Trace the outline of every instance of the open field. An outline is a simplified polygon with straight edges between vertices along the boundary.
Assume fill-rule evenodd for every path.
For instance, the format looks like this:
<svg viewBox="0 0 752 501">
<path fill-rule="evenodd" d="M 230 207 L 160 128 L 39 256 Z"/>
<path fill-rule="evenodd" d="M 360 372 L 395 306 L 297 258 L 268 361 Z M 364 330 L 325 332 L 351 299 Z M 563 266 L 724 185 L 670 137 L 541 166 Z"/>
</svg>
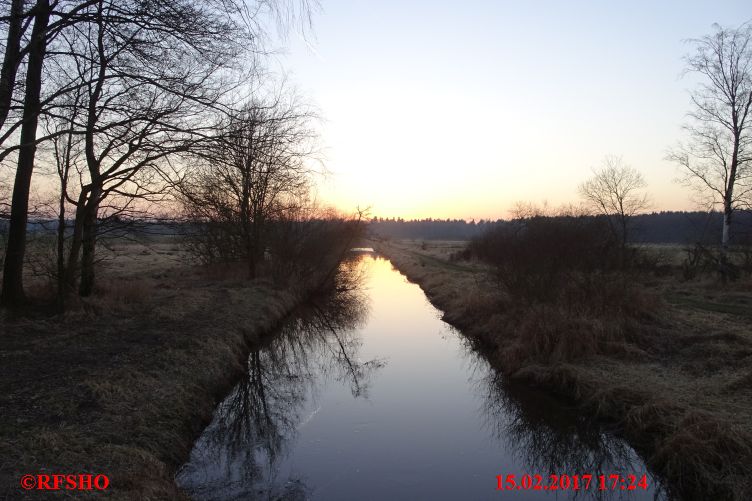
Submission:
<svg viewBox="0 0 752 501">
<path fill-rule="evenodd" d="M 574 401 L 601 418 L 615 422 L 625 436 L 669 482 L 675 493 L 687 499 L 748 499 L 752 498 L 752 377 L 752 326 L 749 320 L 752 301 L 752 282 L 747 277 L 721 289 L 713 277 L 682 282 L 679 269 L 666 276 L 640 275 L 636 300 L 645 303 L 646 316 L 627 326 L 617 326 L 573 312 L 569 318 L 543 306 L 505 310 L 505 300 L 482 263 L 450 260 L 450 255 L 464 247 L 463 242 L 379 241 L 373 243 L 400 271 L 423 288 L 435 306 L 443 310 L 445 319 L 487 348 L 493 361 L 508 377 L 547 388 Z M 631 335 L 621 338 L 612 333 L 622 328 Z"/>
<path fill-rule="evenodd" d="M 106 494 L 115 499 L 182 499 L 173 481 L 174 469 L 186 459 L 194 440 L 209 419 L 215 405 L 242 372 L 249 346 L 295 308 L 307 291 L 276 285 L 264 279 L 245 281 L 238 269 L 193 267 L 174 241 L 151 241 L 145 244 L 120 243 L 104 252 L 100 284 L 94 297 L 78 300 L 64 316 L 27 319 L 0 318 L 3 341 L 0 354 L 0 499 L 16 499 L 22 492 L 18 483 L 23 474 L 54 473 L 73 474 L 88 473 L 109 475 L 111 485 Z M 46 284 L 41 277 L 28 288 L 43 294 Z"/>
</svg>

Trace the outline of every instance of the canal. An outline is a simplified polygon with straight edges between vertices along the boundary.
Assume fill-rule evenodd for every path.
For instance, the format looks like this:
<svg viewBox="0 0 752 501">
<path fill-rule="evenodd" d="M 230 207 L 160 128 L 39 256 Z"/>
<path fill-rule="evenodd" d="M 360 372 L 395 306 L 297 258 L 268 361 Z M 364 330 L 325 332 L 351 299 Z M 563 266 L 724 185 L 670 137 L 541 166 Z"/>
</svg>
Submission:
<svg viewBox="0 0 752 501">
<path fill-rule="evenodd" d="M 299 310 L 249 355 L 247 374 L 217 407 L 212 421 L 194 445 L 189 461 L 177 473 L 176 482 L 194 499 L 314 499 L 318 500 L 389 499 L 511 499 L 667 499 L 657 481 L 634 450 L 603 425 L 589 420 L 575 409 L 541 392 L 508 384 L 460 333 L 441 320 L 441 312 L 432 306 L 418 286 L 410 283 L 384 259 L 365 253 L 343 263 L 336 291 Z M 549 490 L 551 484 L 568 485 L 568 489 Z M 604 475 L 606 490 L 599 489 L 599 475 Z M 514 475 L 515 486 L 510 491 L 507 475 Z M 634 485 L 644 476 L 648 489 Z M 586 475 L 593 475 L 589 488 L 585 489 Z M 535 490 L 536 474 L 540 476 L 540 490 Z M 574 491 L 575 474 L 580 488 Z M 499 475 L 504 489 L 499 491 Z"/>
</svg>

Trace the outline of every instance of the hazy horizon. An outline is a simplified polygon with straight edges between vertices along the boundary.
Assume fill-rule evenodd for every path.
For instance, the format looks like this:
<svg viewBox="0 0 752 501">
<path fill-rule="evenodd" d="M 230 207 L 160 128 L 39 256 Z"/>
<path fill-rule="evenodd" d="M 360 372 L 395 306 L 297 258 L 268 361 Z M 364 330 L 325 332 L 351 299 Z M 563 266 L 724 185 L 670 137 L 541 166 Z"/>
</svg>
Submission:
<svg viewBox="0 0 752 501">
<path fill-rule="evenodd" d="M 696 210 L 689 190 L 675 182 L 679 169 L 665 158 L 667 150 L 681 138 L 681 125 L 690 107 L 691 76 L 682 78 L 683 56 L 692 49 L 684 40 L 710 34 L 713 22 L 734 27 L 752 18 L 746 1 L 604 4 L 582 1 L 566 3 L 544 2 L 534 6 L 507 2 L 472 2 L 461 9 L 427 2 L 349 2 L 335 0 L 324 2 L 321 12 L 313 16 L 314 32 L 311 36 L 290 35 L 285 54 L 278 57 L 296 86 L 323 112 L 322 137 L 330 176 L 319 186 L 320 198 L 345 211 L 370 206 L 372 215 L 381 217 L 483 219 L 504 218 L 517 200 L 554 206 L 578 200 L 577 187 L 607 155 L 618 155 L 644 175 L 655 210 Z"/>
</svg>

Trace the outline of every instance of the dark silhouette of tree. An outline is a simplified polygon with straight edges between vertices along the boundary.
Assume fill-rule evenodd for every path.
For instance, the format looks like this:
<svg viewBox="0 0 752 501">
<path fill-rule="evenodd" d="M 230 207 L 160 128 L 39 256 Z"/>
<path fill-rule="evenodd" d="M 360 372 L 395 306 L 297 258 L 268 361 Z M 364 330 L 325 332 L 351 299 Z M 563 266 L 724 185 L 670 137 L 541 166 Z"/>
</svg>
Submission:
<svg viewBox="0 0 752 501">
<path fill-rule="evenodd" d="M 0 69 L 0 127 L 1 129 L 9 113 L 13 94 L 16 83 L 16 77 L 22 59 L 21 46 L 24 29 L 23 25 L 24 17 L 24 0 L 12 0 L 9 13 L 5 50 L 2 66 Z"/>
<path fill-rule="evenodd" d="M 72 278 L 80 265 L 81 278 L 79 292 L 84 296 L 92 291 L 94 279 L 94 256 L 100 210 L 113 214 L 133 206 L 133 200 L 154 194 L 159 164 L 176 160 L 176 155 L 189 150 L 233 103 L 225 98 L 247 75 L 263 32 L 261 24 L 265 14 L 276 14 L 280 22 L 290 17 L 299 4 L 291 1 L 195 0 L 52 0 L 39 0 L 29 9 L 23 12 L 23 2 L 12 2 L 9 15 L 0 19 L 6 24 L 6 49 L 0 74 L 0 145 L 0 161 L 18 155 L 3 274 L 2 304 L 10 305 L 24 302 L 23 273 L 30 187 L 38 145 L 70 132 L 75 136 L 70 145 L 83 151 L 82 164 L 75 167 L 81 181 L 78 195 L 65 198 L 76 207 L 76 225 L 67 274 Z M 53 126 L 38 137 L 40 115 L 48 121 L 62 120 L 68 126 Z M 23 86 L 14 85 L 20 64 L 26 82 Z M 118 204 L 106 205 L 103 201 L 119 198 Z M 85 111 L 72 114 L 65 111 L 72 107 Z M 27 26 L 33 26 L 28 40 L 24 38 Z"/>
<path fill-rule="evenodd" d="M 308 194 L 312 170 L 308 163 L 314 156 L 316 135 L 312 126 L 314 115 L 293 96 L 280 96 L 268 101 L 254 100 L 245 105 L 239 114 L 230 118 L 203 162 L 179 183 L 182 202 L 189 218 L 201 225 L 203 230 L 199 233 L 196 250 L 204 261 L 241 259 L 246 262 L 249 278 L 255 278 L 258 263 L 262 260 L 266 247 L 269 223 L 282 219 L 291 209 L 295 209 Z"/>
<path fill-rule="evenodd" d="M 114 218 L 131 209 L 136 200 L 159 200 L 164 192 L 164 184 L 158 182 L 158 169 L 162 162 L 194 148 L 211 133 L 212 123 L 206 112 L 222 111 L 221 98 L 232 88 L 225 85 L 215 76 L 243 53 L 232 32 L 237 27 L 217 16 L 197 15 L 195 21 L 188 22 L 182 17 L 191 16 L 195 6 L 185 6 L 180 18 L 167 22 L 159 34 L 142 33 L 140 23 L 130 19 L 122 22 L 121 6 L 98 1 L 86 33 L 66 35 L 62 44 L 71 56 L 64 68 L 72 73 L 67 78 L 87 83 L 78 100 L 71 105 L 81 111 L 71 125 L 79 140 L 72 145 L 79 149 L 81 160 L 78 197 L 69 201 L 77 208 L 67 270 L 68 283 L 72 286 L 80 267 L 79 295 L 88 296 L 93 289 L 95 253 L 99 219 L 104 209 L 106 217 Z M 151 10 L 140 22 L 152 22 L 153 17 L 169 19 L 173 12 L 161 16 Z M 221 34 L 224 39 L 199 39 L 208 32 Z M 191 65 L 180 65 L 185 60 L 191 61 Z M 199 21 L 205 23 L 200 26 L 192 24 Z M 181 26 L 177 32 L 173 25 Z"/>
<path fill-rule="evenodd" d="M 583 183 L 579 187 L 580 194 L 587 204 L 599 214 L 607 217 L 609 225 L 615 239 L 624 250 L 630 239 L 630 222 L 634 216 L 646 210 L 649 206 L 648 196 L 642 190 L 647 186 L 641 174 L 635 169 L 625 164 L 619 156 L 607 156 L 604 160 L 601 169 L 594 171 L 593 177 Z"/>
<path fill-rule="evenodd" d="M 28 51 L 28 63 L 26 69 L 25 90 L 17 167 L 12 198 L 3 274 L 2 294 L 0 300 L 4 304 L 17 304 L 24 299 L 23 282 L 23 269 L 26 241 L 26 229 L 30 189 L 37 144 L 37 130 L 41 104 L 42 71 L 47 48 L 47 33 L 51 12 L 49 0 L 39 0 L 33 8 L 33 26 Z M 4 84 L 12 89 L 10 75 L 6 75 L 8 79 Z M 11 51 L 14 47 L 5 47 Z"/>
<path fill-rule="evenodd" d="M 691 41 L 697 50 L 686 58 L 687 72 L 695 73 L 702 78 L 702 82 L 692 94 L 693 108 L 689 115 L 690 120 L 684 127 L 688 135 L 687 144 L 681 144 L 669 154 L 669 158 L 679 164 L 686 174 L 685 181 L 710 197 L 712 204 L 721 204 L 723 213 L 719 266 L 723 279 L 727 278 L 729 271 L 727 257 L 731 235 L 732 215 L 740 207 L 747 206 L 752 185 L 750 163 L 752 159 L 750 149 L 752 138 L 749 113 L 752 106 L 752 24 L 747 23 L 737 28 L 725 28 L 715 25 L 715 33 Z"/>
</svg>

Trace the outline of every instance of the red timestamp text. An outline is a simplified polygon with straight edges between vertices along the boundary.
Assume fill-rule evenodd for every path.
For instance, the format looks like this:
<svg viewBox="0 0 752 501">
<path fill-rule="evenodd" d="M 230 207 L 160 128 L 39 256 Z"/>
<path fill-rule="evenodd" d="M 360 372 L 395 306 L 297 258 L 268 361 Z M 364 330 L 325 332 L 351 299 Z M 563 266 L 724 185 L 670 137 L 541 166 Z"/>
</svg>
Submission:
<svg viewBox="0 0 752 501">
<path fill-rule="evenodd" d="M 639 476 L 631 474 L 626 475 L 614 474 L 605 475 L 579 474 L 574 475 L 558 474 L 541 475 L 537 474 L 527 474 L 519 475 L 510 474 L 496 476 L 497 485 L 496 490 L 510 491 L 519 490 L 553 491 L 562 490 L 571 490 L 630 491 L 639 489 L 648 490 L 647 474 Z"/>
</svg>

